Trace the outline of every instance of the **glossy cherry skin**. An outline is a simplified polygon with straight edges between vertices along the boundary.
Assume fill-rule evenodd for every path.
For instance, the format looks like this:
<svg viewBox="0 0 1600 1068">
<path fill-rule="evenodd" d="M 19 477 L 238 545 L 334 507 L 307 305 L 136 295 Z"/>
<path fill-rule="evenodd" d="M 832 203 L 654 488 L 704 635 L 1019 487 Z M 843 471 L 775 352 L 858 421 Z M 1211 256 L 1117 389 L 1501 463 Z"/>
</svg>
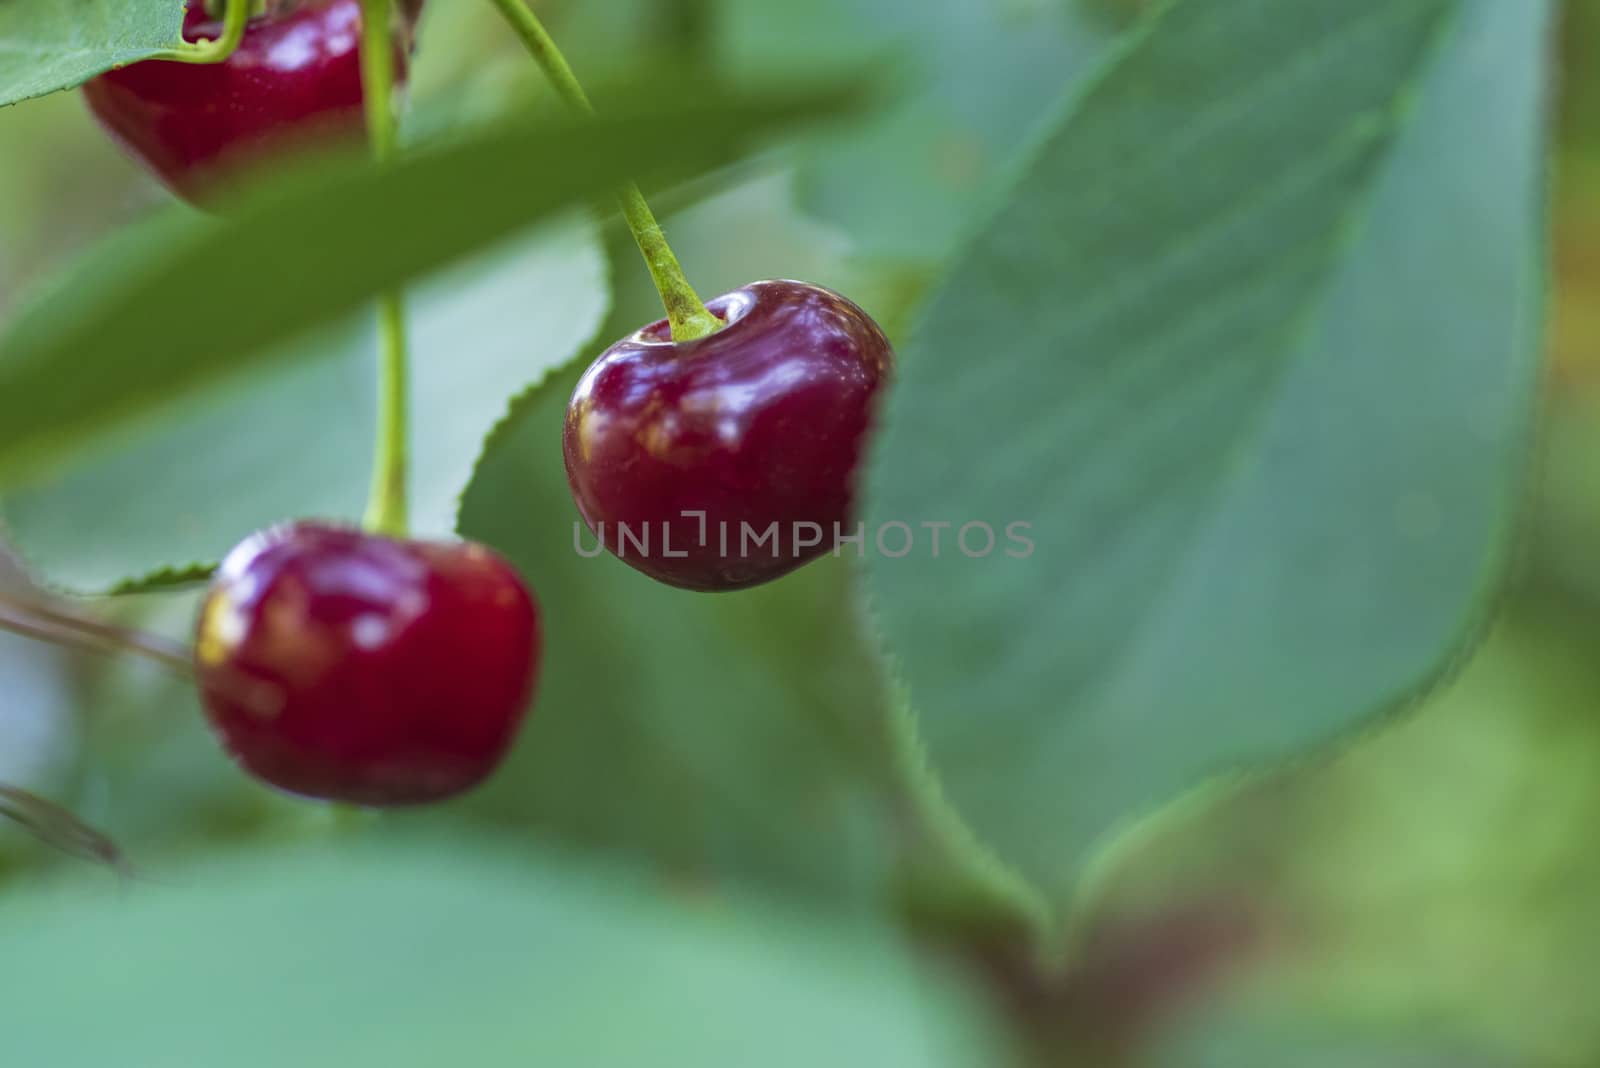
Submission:
<svg viewBox="0 0 1600 1068">
<path fill-rule="evenodd" d="M 285 14 L 253 18 L 237 51 L 224 63 L 204 65 L 148 60 L 109 72 L 85 84 L 84 93 L 92 112 L 116 141 L 178 195 L 201 204 L 216 183 L 250 164 L 301 147 L 343 137 L 360 137 L 365 121 L 360 58 L 361 0 L 317 0 Z M 183 31 L 187 40 L 220 37 L 223 24 L 207 15 L 201 0 L 192 0 Z M 396 79 L 405 79 L 405 53 L 397 48 Z"/>
<path fill-rule="evenodd" d="M 514 739 L 535 685 L 542 642 L 536 603 L 512 567 L 486 548 L 472 543 L 402 541 L 333 525 L 298 523 L 258 533 L 233 550 L 215 576 L 199 614 L 195 654 L 197 680 L 210 722 L 229 753 L 256 778 L 292 794 L 368 806 L 397 806 L 437 801 L 474 787 L 497 767 Z"/>
<path fill-rule="evenodd" d="M 879 394 L 893 371 L 894 353 L 882 330 L 861 308 L 837 293 L 798 281 L 760 281 L 707 303 L 727 325 L 709 338 L 675 343 L 665 322 L 654 323 L 607 350 L 583 376 L 570 402 L 564 429 L 564 450 L 569 481 L 579 512 L 599 542 L 633 567 L 667 584 L 699 591 L 734 591 L 772 580 L 835 548 L 835 534 L 852 535 L 853 482 Z M 774 522 L 777 536 L 762 542 Z"/>
</svg>

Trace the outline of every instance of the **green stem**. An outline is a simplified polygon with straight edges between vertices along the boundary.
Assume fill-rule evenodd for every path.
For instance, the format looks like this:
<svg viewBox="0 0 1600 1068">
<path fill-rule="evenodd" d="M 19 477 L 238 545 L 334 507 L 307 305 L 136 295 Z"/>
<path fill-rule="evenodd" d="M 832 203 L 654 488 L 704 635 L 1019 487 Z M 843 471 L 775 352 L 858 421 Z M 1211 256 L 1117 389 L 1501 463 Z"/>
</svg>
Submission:
<svg viewBox="0 0 1600 1068">
<path fill-rule="evenodd" d="M 253 13 L 253 0 L 228 0 L 222 36 L 214 40 L 186 42 L 175 48 L 155 55 L 153 59 L 195 64 L 215 64 L 224 62 L 230 58 L 244 38 L 248 23 Z M 197 3 L 202 0 L 190 0 Z"/>
<path fill-rule="evenodd" d="M 709 336 L 721 328 L 722 322 L 709 312 L 689 282 L 660 225 L 637 185 L 630 182 L 619 194 L 623 216 L 641 252 L 667 312 L 674 339 L 681 342 Z M 579 114 L 594 115 L 594 107 L 565 58 L 526 0 L 492 0 L 566 103 Z"/>
<path fill-rule="evenodd" d="M 369 530 L 396 537 L 403 537 L 409 529 L 408 489 L 408 435 L 409 395 L 405 299 L 401 292 L 395 290 L 380 297 L 379 313 L 380 369 L 378 430 L 375 447 L 373 477 L 364 524 Z"/>
<path fill-rule="evenodd" d="M 405 302 L 403 292 L 396 290 L 382 295 L 379 307 L 379 406 L 373 477 L 365 525 L 369 530 L 392 536 L 405 536 L 409 526 L 408 501 L 409 384 Z M 392 0 L 363 0 L 362 74 L 369 135 L 375 159 L 382 165 L 393 159 L 398 149 L 398 133 L 394 104 L 394 46 L 392 36 Z"/>
<path fill-rule="evenodd" d="M 638 246 L 668 315 L 673 338 L 681 343 L 715 334 L 724 325 L 705 306 L 689 282 L 661 227 L 637 185 L 629 182 L 619 195 L 624 218 Z"/>
<path fill-rule="evenodd" d="M 63 606 L 55 607 L 43 602 L 35 602 L 0 593 L 0 630 L 61 646 L 105 654 L 128 653 L 139 656 L 185 675 L 193 672 L 193 656 L 187 646 L 136 630 L 101 621 Z"/>
</svg>

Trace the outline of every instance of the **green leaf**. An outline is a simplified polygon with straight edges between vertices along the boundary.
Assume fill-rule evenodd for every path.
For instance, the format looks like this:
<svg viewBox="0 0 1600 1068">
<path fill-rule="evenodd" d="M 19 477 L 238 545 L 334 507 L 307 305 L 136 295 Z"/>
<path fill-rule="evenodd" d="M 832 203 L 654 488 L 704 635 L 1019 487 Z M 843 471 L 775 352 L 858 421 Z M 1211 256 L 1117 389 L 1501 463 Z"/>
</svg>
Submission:
<svg viewBox="0 0 1600 1068">
<path fill-rule="evenodd" d="M 75 86 L 108 69 L 140 60 L 180 44 L 184 6 L 177 0 L 5 0 L 0 5 L 0 107 Z"/>
<path fill-rule="evenodd" d="M 930 304 L 906 356 L 869 472 L 869 529 L 908 522 L 920 543 L 909 557 L 868 561 L 875 608 L 919 710 L 921 732 L 950 799 L 984 840 L 1060 900 L 1106 833 L 1219 772 L 1281 760 L 1337 736 L 1426 686 L 1484 612 L 1507 556 L 1529 441 L 1542 326 L 1543 58 L 1551 5 L 1481 0 L 1181 0 L 1143 29 L 1069 107 L 1039 146 L 1015 191 Z M 988 523 L 999 539 L 992 552 L 970 559 L 952 540 L 967 523 Z M 937 559 L 921 522 L 952 522 Z M 1034 551 L 1004 536 L 1011 523 L 1025 523 Z M 967 547 L 980 554 L 988 539 L 973 527 Z"/>
<path fill-rule="evenodd" d="M 751 137 L 803 116 L 815 116 L 843 104 L 839 94 L 712 100 L 663 87 L 639 107 L 614 106 L 598 122 L 558 121 L 515 123 L 412 154 L 388 169 L 364 163 L 326 164 L 303 176 L 282 176 L 235 206 L 222 225 L 181 212 L 123 234 L 86 259 L 25 310 L 0 342 L 0 484 L 59 465 L 73 450 L 122 431 L 184 395 L 227 378 L 268 358 L 300 351 L 271 346 L 352 312 L 375 294 L 454 261 L 639 172 L 643 178 L 675 177 L 732 159 Z M 676 136 L 687 125 L 700 131 L 694 139 Z"/>
<path fill-rule="evenodd" d="M 715 0 L 720 50 L 729 69 L 767 79 L 786 73 L 805 78 L 820 69 L 889 65 L 896 73 L 892 101 L 870 120 L 809 144 L 800 151 L 803 203 L 821 217 L 840 224 L 870 254 L 922 260 L 944 259 L 971 227 L 993 184 L 1067 86 L 1090 70 L 1111 39 L 1102 20 L 1075 0 L 816 0 L 803 4 L 775 4 L 768 0 Z"/>
<path fill-rule="evenodd" d="M 300 350 L 265 357 L 294 367 L 174 414 L 156 431 L 46 484 L 20 490 L 4 501 L 5 525 L 36 575 L 51 585 L 88 593 L 157 584 L 164 570 L 216 562 L 249 531 L 294 517 L 360 519 L 367 493 L 375 428 L 375 330 L 369 314 L 292 344 Z M 607 305 L 606 264 L 592 226 L 566 223 L 436 278 L 410 296 L 412 427 L 410 483 L 413 530 L 424 537 L 453 533 L 459 502 L 489 431 L 506 415 L 509 399 L 576 354 L 602 322 Z"/>
<path fill-rule="evenodd" d="M 776 1068 L 845 1062 L 889 1068 L 992 1068 L 1010 1060 L 975 1000 L 945 976 L 923 972 L 892 935 L 874 927 L 840 926 L 736 898 L 707 903 L 673 898 L 629 873 L 496 859 L 494 840 L 447 843 L 422 840 L 377 849 L 360 844 L 280 850 L 226 859 L 127 888 L 47 886 L 0 902 L 0 928 L 7 946 L 7 1052 L 17 1063 L 86 1068 L 114 1063 L 323 1068 L 549 1064 L 609 1068 L 739 1068 L 756 1062 Z"/>
<path fill-rule="evenodd" d="M 1404 1028 L 1325 1019 L 1316 1016 L 1238 1010 L 1219 1016 L 1204 1015 L 1188 1023 L 1178 1034 L 1165 1040 L 1158 1050 L 1140 1063 L 1152 1068 L 1302 1068 L 1508 1068 L 1522 1061 L 1502 1058 L 1465 1043 L 1445 1030 L 1416 1026 Z"/>
</svg>

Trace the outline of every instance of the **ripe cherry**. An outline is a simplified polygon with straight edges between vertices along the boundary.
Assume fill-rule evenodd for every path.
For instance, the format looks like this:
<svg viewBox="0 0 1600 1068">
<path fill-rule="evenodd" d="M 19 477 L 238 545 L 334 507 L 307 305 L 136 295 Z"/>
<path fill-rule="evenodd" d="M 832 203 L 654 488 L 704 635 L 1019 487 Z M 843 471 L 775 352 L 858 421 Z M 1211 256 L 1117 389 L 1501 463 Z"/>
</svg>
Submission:
<svg viewBox="0 0 1600 1068">
<path fill-rule="evenodd" d="M 536 604 L 514 569 L 479 544 L 404 541 L 333 525 L 299 523 L 255 534 L 232 552 L 215 576 L 198 617 L 195 663 L 201 694 L 212 725 L 233 757 L 259 779 L 293 794 L 363 805 L 392 806 L 435 801 L 471 788 L 495 770 L 513 740 L 535 685 L 541 642 Z"/>
<path fill-rule="evenodd" d="M 571 400 L 565 423 L 564 448 L 569 481 L 580 513 L 603 546 L 637 569 L 665 583 L 702 592 L 742 589 L 772 580 L 835 548 L 835 536 L 849 536 L 854 478 L 879 391 L 893 370 L 893 351 L 884 333 L 862 309 L 833 291 L 794 281 L 764 281 L 717 298 L 706 306 L 727 325 L 708 337 L 682 343 L 673 341 L 666 321 L 654 323 L 612 347 L 585 373 Z"/>
<path fill-rule="evenodd" d="M 87 83 L 83 90 L 91 110 L 113 137 L 178 195 L 200 203 L 218 180 L 254 162 L 309 144 L 360 134 L 364 127 L 363 94 L 360 56 L 361 0 L 314 0 L 291 11 L 252 18 L 240 46 L 225 63 L 202 65 L 153 60 L 114 70 Z M 223 24 L 209 16 L 200 0 L 192 0 L 183 28 L 186 40 L 220 37 Z M 397 48 L 396 77 L 403 82 L 406 70 L 404 51 Z"/>
</svg>

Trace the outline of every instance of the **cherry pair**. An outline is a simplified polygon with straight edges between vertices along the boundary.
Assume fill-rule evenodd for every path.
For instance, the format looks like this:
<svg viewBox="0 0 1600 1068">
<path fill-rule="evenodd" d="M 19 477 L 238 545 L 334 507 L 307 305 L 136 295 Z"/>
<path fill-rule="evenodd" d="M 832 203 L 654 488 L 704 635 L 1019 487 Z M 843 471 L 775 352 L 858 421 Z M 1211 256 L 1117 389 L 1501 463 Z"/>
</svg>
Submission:
<svg viewBox="0 0 1600 1068">
<path fill-rule="evenodd" d="M 215 578 L 201 611 L 195 650 L 198 677 L 212 723 L 234 757 L 260 779 L 294 793 L 367 805 L 390 805 L 438 800 L 472 787 L 496 768 L 510 744 L 533 688 L 541 637 L 535 602 L 510 565 L 477 544 L 410 542 L 309 522 L 258 534 L 231 553 Z M 613 549 L 622 524 L 672 531 L 683 555 L 623 557 L 660 580 L 700 590 L 737 588 L 774 578 L 811 558 L 793 543 L 793 523 L 842 524 L 851 512 L 850 482 L 876 394 L 890 370 L 891 354 L 880 330 L 856 306 L 829 291 L 792 282 L 765 282 L 711 302 L 725 328 L 699 341 L 676 345 L 658 323 L 611 348 L 584 376 L 570 406 L 564 439 L 568 468 L 580 511 Z M 771 525 L 785 528 L 772 550 L 748 557 L 721 552 L 717 537 L 700 534 L 713 524 Z"/>
<path fill-rule="evenodd" d="M 247 539 L 221 566 L 201 611 L 196 643 L 197 672 L 212 723 L 235 758 L 258 778 L 294 793 L 370 806 L 434 801 L 472 787 L 495 769 L 512 741 L 534 684 L 541 640 L 535 602 L 511 567 L 481 546 L 404 541 L 308 522 Z M 696 342 L 673 343 L 664 322 L 647 327 L 611 349 L 586 372 L 571 402 L 565 429 L 565 456 L 579 510 L 611 549 L 661 581 L 699 590 L 740 589 L 792 570 L 822 550 L 797 548 L 792 531 L 796 523 L 843 524 L 851 512 L 851 481 L 876 394 L 890 371 L 891 352 L 878 327 L 854 305 L 830 291 L 793 282 L 762 282 L 710 302 L 724 329 Z M 772 548 L 751 556 L 729 553 L 709 531 L 719 524 L 773 525 L 783 528 Z M 617 539 L 626 527 L 667 531 L 683 555 L 628 556 Z"/>
</svg>

